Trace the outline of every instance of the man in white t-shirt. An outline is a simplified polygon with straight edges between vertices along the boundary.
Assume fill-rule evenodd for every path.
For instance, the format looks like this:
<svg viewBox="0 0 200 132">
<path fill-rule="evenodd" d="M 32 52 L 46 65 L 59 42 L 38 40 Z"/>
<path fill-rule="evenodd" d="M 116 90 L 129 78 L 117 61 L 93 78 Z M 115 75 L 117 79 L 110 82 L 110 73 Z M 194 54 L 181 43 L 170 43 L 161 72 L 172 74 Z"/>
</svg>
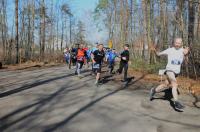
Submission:
<svg viewBox="0 0 200 132">
<path fill-rule="evenodd" d="M 171 87 L 172 89 L 172 93 L 174 101 L 174 105 L 175 109 L 181 110 L 185 107 L 178 101 L 178 97 L 177 88 L 178 86 L 176 78 L 180 72 L 182 61 L 183 63 L 184 57 L 184 56 L 188 54 L 189 50 L 189 48 L 188 47 L 184 48 L 182 48 L 182 39 L 180 38 L 176 38 L 174 42 L 174 46 L 171 48 L 169 48 L 161 52 L 157 52 L 154 47 L 154 50 L 158 56 L 166 55 L 168 58 L 168 62 L 166 68 L 165 75 L 166 73 L 167 78 L 164 83 L 159 85 L 158 87 L 154 88 L 151 89 L 150 94 L 150 100 L 152 100 L 155 93 L 158 92 L 162 91 L 167 88 Z"/>
</svg>

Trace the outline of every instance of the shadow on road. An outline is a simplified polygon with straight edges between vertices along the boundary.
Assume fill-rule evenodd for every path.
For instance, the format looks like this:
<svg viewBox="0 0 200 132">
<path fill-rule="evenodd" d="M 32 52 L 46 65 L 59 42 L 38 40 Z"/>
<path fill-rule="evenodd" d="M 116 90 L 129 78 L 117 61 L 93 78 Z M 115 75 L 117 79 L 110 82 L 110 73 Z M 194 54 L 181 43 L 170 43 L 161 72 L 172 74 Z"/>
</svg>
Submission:
<svg viewBox="0 0 200 132">
<path fill-rule="evenodd" d="M 171 89 L 166 89 L 163 91 L 161 92 L 164 92 L 164 96 L 160 98 L 153 98 L 153 100 L 151 101 L 158 99 L 165 100 L 169 101 L 170 105 L 175 111 L 179 112 L 183 112 L 184 111 L 177 110 L 174 105 L 174 102 L 172 100 L 173 96 L 172 93 L 172 89 L 170 88 Z"/>
<path fill-rule="evenodd" d="M 74 86 L 74 84 L 72 85 L 64 86 L 59 89 L 55 92 L 51 94 L 45 98 L 43 98 L 36 102 L 25 106 L 18 109 L 0 118 L 0 130 L 4 130 L 19 122 L 24 121 L 32 116 L 34 116 L 38 114 L 39 113 L 41 114 L 43 110 L 41 109 L 43 108 L 48 104 L 50 104 L 52 102 L 59 102 L 59 98 L 60 99 L 63 97 L 58 97 L 63 94 L 65 95 L 69 92 L 83 88 L 79 86 L 72 88 L 70 87 Z M 31 111 L 17 118 L 15 116 L 27 111 L 28 109 L 29 111 L 30 109 Z M 33 122 L 34 119 L 37 119 L 35 118 L 33 119 L 31 119 L 29 123 Z M 25 123 L 27 123 L 27 121 L 25 121 L 23 126 L 25 126 Z M 54 104 L 51 104 L 51 106 L 54 106 Z M 51 107 L 50 107 L 47 109 L 51 109 Z M 33 109 L 32 111 L 31 109 Z M 13 117 L 13 121 L 12 119 Z"/>
<path fill-rule="evenodd" d="M 114 76 L 112 75 L 104 75 L 100 81 L 98 82 L 101 84 L 105 84 L 109 82 L 110 81 L 115 80 L 112 78 L 110 78 Z"/>
<path fill-rule="evenodd" d="M 11 90 L 1 93 L 0 94 L 0 98 L 1 98 L 14 94 L 22 91 L 27 90 L 40 85 L 53 81 L 65 78 L 72 76 L 74 76 L 74 74 L 67 74 L 69 75 L 65 75 L 53 78 L 46 80 L 41 81 L 26 85 L 23 86 L 15 89 Z"/>
<path fill-rule="evenodd" d="M 72 73 L 70 74 L 69 74 L 53 78 L 41 81 L 36 82 L 31 84 L 28 84 L 18 88 L 14 89 L 1 93 L 0 94 L 0 98 L 1 98 L 14 94 L 22 91 L 27 90 L 40 85 L 48 83 L 52 81 L 53 81 L 65 78 L 74 76 L 76 74 Z M 90 71 L 89 70 L 85 70 L 84 72 L 83 70 L 83 73 L 86 72 Z"/>
<path fill-rule="evenodd" d="M 194 94 L 191 95 L 194 97 L 195 101 L 194 100 L 193 104 L 196 108 L 200 109 L 200 106 L 197 105 L 198 102 L 200 102 L 200 97 L 199 97 Z"/>
<path fill-rule="evenodd" d="M 185 121 L 183 120 L 175 121 L 168 119 L 170 118 L 164 119 L 160 118 L 162 117 L 157 117 L 153 116 L 150 114 L 139 113 L 142 115 L 140 116 L 146 116 L 156 120 L 159 121 L 170 123 L 171 123 L 184 126 L 185 127 L 192 127 L 198 129 L 200 128 L 200 125 L 196 125 L 191 123 L 191 124 L 183 122 Z"/>
<path fill-rule="evenodd" d="M 93 100 L 84 106 L 82 107 L 78 110 L 69 116 L 64 120 L 56 124 L 49 126 L 48 125 L 44 131 L 45 132 L 50 132 L 54 131 L 59 128 L 70 122 L 70 121 L 81 113 L 85 111 L 89 108 L 91 107 L 102 100 L 117 93 L 122 90 L 125 90 L 125 88 L 119 88 L 102 96 L 94 100 Z M 132 82 L 132 84 L 133 84 L 142 79 L 144 76 L 141 77 Z"/>
</svg>

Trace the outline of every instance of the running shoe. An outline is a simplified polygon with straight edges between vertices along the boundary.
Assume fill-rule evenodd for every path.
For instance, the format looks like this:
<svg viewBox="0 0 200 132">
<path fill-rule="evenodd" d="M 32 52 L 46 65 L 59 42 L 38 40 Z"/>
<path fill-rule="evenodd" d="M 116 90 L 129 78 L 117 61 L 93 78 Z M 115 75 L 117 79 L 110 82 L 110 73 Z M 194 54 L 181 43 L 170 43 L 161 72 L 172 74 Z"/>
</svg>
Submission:
<svg viewBox="0 0 200 132">
<path fill-rule="evenodd" d="M 155 89 L 156 88 L 151 88 L 150 93 L 150 101 L 152 101 L 156 92 Z"/>
<path fill-rule="evenodd" d="M 174 101 L 174 105 L 175 109 L 181 110 L 185 108 L 185 106 L 178 101 Z"/>
</svg>

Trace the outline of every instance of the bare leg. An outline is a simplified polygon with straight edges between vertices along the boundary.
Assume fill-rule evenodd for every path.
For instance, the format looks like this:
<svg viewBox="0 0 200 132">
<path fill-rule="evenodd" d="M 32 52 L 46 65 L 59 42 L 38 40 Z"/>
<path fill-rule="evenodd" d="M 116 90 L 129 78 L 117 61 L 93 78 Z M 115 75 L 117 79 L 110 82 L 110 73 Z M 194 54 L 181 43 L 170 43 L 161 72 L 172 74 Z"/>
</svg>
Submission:
<svg viewBox="0 0 200 132">
<path fill-rule="evenodd" d="M 172 72 L 167 72 L 167 75 L 170 81 L 171 81 L 172 93 L 174 100 L 175 101 L 179 100 L 178 99 L 178 95 L 177 90 L 178 86 L 176 78 L 174 73 Z"/>
<path fill-rule="evenodd" d="M 177 87 L 178 87 L 177 81 L 173 72 L 167 72 L 167 80 L 165 80 L 165 83 L 161 84 L 156 88 L 155 87 L 155 92 L 160 92 L 164 90 L 170 88 L 168 87 L 172 87 L 172 93 L 174 100 L 175 101 L 179 100 L 178 99 Z"/>
<path fill-rule="evenodd" d="M 167 78 L 163 84 L 161 84 L 155 88 L 155 92 L 160 92 L 164 90 L 170 88 L 168 87 L 170 83 L 168 79 Z"/>
<path fill-rule="evenodd" d="M 96 77 L 96 81 L 98 81 L 100 78 L 100 73 L 97 73 Z"/>
</svg>

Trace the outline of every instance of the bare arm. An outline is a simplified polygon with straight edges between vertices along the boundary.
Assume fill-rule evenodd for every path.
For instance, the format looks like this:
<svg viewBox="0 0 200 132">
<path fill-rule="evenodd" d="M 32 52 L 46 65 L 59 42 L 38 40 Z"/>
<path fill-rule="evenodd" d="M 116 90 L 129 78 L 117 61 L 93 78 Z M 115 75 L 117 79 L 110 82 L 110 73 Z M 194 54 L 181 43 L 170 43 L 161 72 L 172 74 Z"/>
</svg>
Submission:
<svg viewBox="0 0 200 132">
<path fill-rule="evenodd" d="M 91 58 L 93 63 L 95 63 L 94 56 L 93 52 L 92 54 L 91 52 Z"/>
<path fill-rule="evenodd" d="M 160 55 L 159 53 L 161 52 L 158 52 L 155 48 L 154 52 L 157 56 L 161 56 Z"/>
<path fill-rule="evenodd" d="M 161 52 L 157 51 L 155 47 L 152 47 L 152 49 L 157 56 L 167 55 L 165 51 L 167 50 L 165 50 Z"/>
<path fill-rule="evenodd" d="M 190 49 L 188 48 L 190 47 L 185 47 L 183 51 L 183 54 L 186 55 L 188 54 Z"/>
</svg>

